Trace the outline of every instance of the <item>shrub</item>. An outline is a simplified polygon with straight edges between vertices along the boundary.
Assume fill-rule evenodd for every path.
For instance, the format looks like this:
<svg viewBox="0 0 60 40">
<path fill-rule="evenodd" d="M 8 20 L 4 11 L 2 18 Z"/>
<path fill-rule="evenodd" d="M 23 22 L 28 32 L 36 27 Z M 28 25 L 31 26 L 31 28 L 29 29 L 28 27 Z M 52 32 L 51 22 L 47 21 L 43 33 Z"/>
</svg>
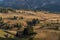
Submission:
<svg viewBox="0 0 60 40">
<path fill-rule="evenodd" d="M 17 23 L 13 25 L 15 26 L 13 27 L 17 27 L 19 31 L 19 29 L 23 26 L 22 25 L 21 23 Z"/>
<path fill-rule="evenodd" d="M 6 9 L 9 11 L 16 12 L 14 9 L 10 8 Z"/>
<path fill-rule="evenodd" d="M 32 26 L 26 26 L 28 27 L 24 29 L 23 34 L 24 35 L 26 35 L 31 36 L 32 34 L 32 36 L 36 34 L 36 32 L 34 32 L 34 30 Z"/>
<path fill-rule="evenodd" d="M 4 35 L 7 39 L 9 35 L 7 34 Z"/>
<path fill-rule="evenodd" d="M 23 19 L 23 17 L 19 18 L 22 19 Z"/>
<path fill-rule="evenodd" d="M 33 25 L 32 21 L 27 21 L 27 25 L 32 26 L 33 26 Z"/>
<path fill-rule="evenodd" d="M 37 19 L 33 19 L 32 22 L 34 25 L 39 23 L 39 20 Z"/>
<path fill-rule="evenodd" d="M 15 18 L 17 21 L 18 16 L 14 16 L 14 20 Z"/>
<path fill-rule="evenodd" d="M 2 21 L 2 17 L 0 17 L 0 21 Z"/>
<path fill-rule="evenodd" d="M 38 19 L 32 19 L 32 21 L 27 21 L 27 24 L 30 26 L 34 26 L 40 22 Z"/>
<path fill-rule="evenodd" d="M 8 13 L 8 10 L 5 8 L 0 8 L 0 12 L 3 13 Z"/>
<path fill-rule="evenodd" d="M 15 36 L 18 37 L 19 37 L 19 33 L 18 30 Z"/>
<path fill-rule="evenodd" d="M 28 35 L 28 28 L 25 28 L 23 32 L 23 35 Z"/>
</svg>

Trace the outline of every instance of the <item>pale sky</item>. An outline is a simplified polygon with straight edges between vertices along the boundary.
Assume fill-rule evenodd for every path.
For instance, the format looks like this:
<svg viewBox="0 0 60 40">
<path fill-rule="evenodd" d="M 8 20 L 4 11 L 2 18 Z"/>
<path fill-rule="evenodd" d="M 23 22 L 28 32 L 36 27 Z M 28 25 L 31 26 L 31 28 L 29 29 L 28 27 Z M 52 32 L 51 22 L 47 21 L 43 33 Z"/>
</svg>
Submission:
<svg viewBox="0 0 60 40">
<path fill-rule="evenodd" d="M 0 0 L 0 1 L 4 1 L 2 0 Z"/>
</svg>

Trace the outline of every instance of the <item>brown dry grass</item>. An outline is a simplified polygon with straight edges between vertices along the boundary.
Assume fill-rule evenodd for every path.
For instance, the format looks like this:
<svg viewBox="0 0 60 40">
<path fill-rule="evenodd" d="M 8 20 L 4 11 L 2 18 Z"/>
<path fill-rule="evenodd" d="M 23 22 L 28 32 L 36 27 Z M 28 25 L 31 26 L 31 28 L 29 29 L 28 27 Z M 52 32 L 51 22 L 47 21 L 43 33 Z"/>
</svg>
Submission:
<svg viewBox="0 0 60 40">
<path fill-rule="evenodd" d="M 4 14 L 0 14 L 0 17 L 2 17 L 5 23 L 6 22 L 10 24 L 22 23 L 23 26 L 26 26 L 26 21 L 31 20 L 34 18 L 37 18 L 41 20 L 44 19 L 48 19 L 46 20 L 51 19 L 59 19 L 60 21 L 60 14 L 56 14 L 50 13 L 45 14 L 45 12 L 40 11 L 42 12 L 38 12 L 26 11 L 26 13 L 12 13 Z M 60 31 L 47 30 L 41 30 L 39 29 L 37 31 L 36 29 L 37 35 L 34 37 L 37 38 L 40 40 L 58 40 L 58 38 L 60 34 L 59 35 Z M 17 20 L 9 20 L 5 18 L 13 18 L 13 16 L 18 16 L 18 19 Z M 21 20 L 19 20 L 19 19 L 21 17 L 25 18 Z M 39 26 L 38 24 L 38 28 L 39 28 L 40 24 Z"/>
</svg>

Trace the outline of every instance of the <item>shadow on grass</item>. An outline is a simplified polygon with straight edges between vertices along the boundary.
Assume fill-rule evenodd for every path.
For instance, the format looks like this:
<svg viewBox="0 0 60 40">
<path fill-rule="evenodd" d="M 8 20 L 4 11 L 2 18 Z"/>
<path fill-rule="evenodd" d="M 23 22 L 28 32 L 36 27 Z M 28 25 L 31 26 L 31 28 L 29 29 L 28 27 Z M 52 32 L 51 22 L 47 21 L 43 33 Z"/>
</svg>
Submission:
<svg viewBox="0 0 60 40">
<path fill-rule="evenodd" d="M 7 31 L 3 31 L 7 33 L 15 36 L 15 35 Z"/>
<path fill-rule="evenodd" d="M 14 38 L 4 38 L 0 37 L 0 40 L 18 40 Z"/>
</svg>

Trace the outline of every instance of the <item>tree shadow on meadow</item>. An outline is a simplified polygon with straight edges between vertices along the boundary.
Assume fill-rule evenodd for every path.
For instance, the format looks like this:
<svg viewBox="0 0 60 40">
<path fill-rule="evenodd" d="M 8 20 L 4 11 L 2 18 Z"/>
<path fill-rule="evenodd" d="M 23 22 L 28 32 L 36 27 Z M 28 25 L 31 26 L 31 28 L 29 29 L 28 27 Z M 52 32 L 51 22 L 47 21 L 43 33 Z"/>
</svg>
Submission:
<svg viewBox="0 0 60 40">
<path fill-rule="evenodd" d="M 17 40 L 13 38 L 4 38 L 0 37 L 0 40 Z"/>
</svg>

